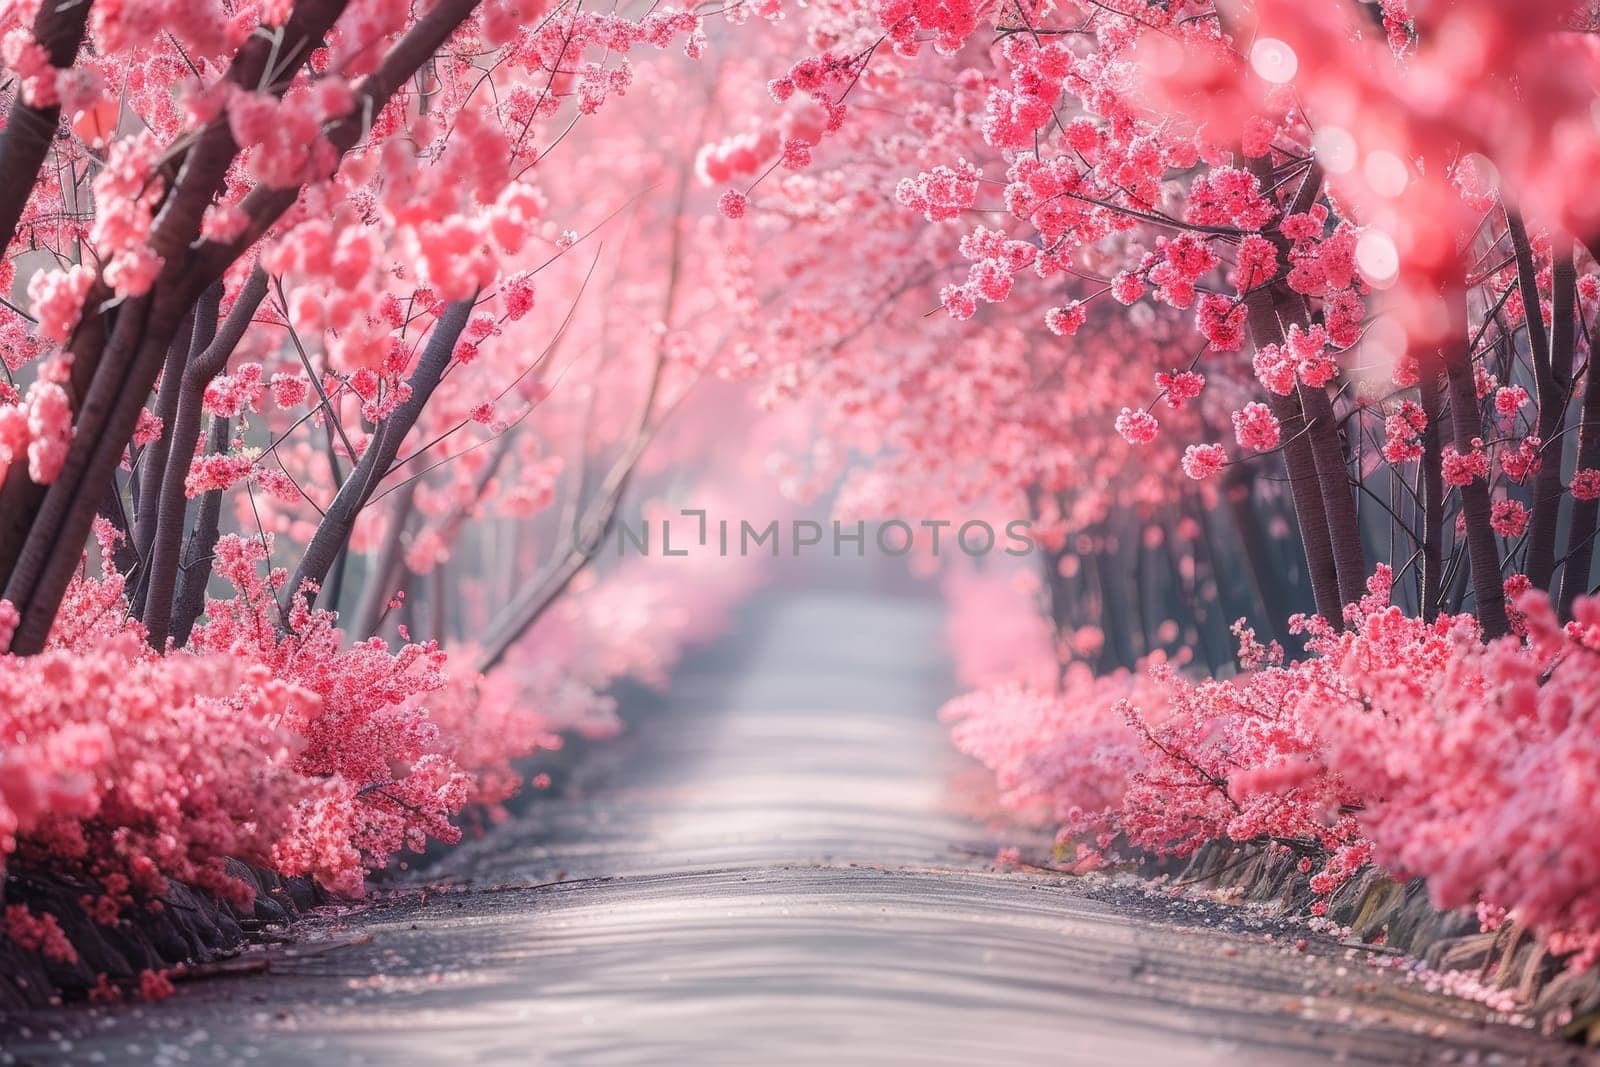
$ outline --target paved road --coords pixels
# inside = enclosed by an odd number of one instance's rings
[[[1095,881],[995,873],[987,866],[997,841],[962,810],[966,782],[931,712],[946,693],[933,612],[920,602],[821,593],[758,605],[718,657],[697,659],[627,737],[595,751],[567,787],[481,839],[456,850],[430,875],[455,885],[447,892],[405,893],[358,914],[312,920],[298,949],[274,954],[271,973],[190,984],[163,1004],[45,1015],[9,1051],[23,1062],[522,1063],[600,1064],[901,1063],[1265,1064],[1319,1062],[1562,1062],[1570,1053],[1527,1032],[1485,1023],[1471,1007],[1431,998],[1329,944],[1298,955],[1269,919],[1233,909],[1161,900]]]

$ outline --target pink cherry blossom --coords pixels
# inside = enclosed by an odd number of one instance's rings
[[[1115,429],[1129,444],[1140,445],[1148,444],[1155,439],[1159,425],[1154,416],[1147,412],[1134,410],[1124,407],[1115,420]]]
[[[1187,446],[1181,462],[1184,473],[1193,480],[1199,481],[1209,478],[1218,472],[1226,463],[1226,454],[1222,445],[1213,443],[1209,444]]]
[[[1241,446],[1260,452],[1276,448],[1280,441],[1280,423],[1264,403],[1253,402],[1232,413],[1231,417],[1235,430],[1236,438]]]

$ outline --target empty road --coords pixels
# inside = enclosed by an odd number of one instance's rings
[[[686,664],[669,695],[638,703],[628,735],[590,750],[564,783],[488,835],[455,849],[426,875],[445,889],[403,890],[365,910],[303,923],[297,947],[269,949],[270,973],[186,983],[164,1003],[48,1012],[6,1043],[14,1062],[682,1064],[873,1063],[1283,1064],[1317,1062],[1568,1062],[1572,1051],[1525,1031],[1485,1022],[1474,1007],[1433,997],[1327,943],[1298,954],[1286,943],[1296,935],[1251,912],[1161,899],[1099,880],[994,872],[989,861],[1002,838],[973,817],[980,780],[951,751],[933,711],[950,693],[938,637],[938,610],[928,602],[824,591],[768,597],[748,609],[740,634]]]

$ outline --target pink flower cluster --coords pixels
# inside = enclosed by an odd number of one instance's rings
[[[72,413],[67,392],[57,379],[67,369],[64,363],[58,361],[45,365],[25,396],[0,406],[0,476],[15,462],[25,459],[30,479],[40,484],[53,482],[65,461],[72,434]]]
[[[1260,452],[1276,448],[1280,441],[1280,424],[1267,405],[1259,402],[1253,402],[1232,413],[1231,417],[1238,443],[1242,446]]]
[[[1509,539],[1521,536],[1527,526],[1531,513],[1521,502],[1510,499],[1497,501],[1492,505],[1491,526],[1498,535]]]
[[[1057,336],[1072,336],[1087,322],[1087,307],[1077,300],[1065,306],[1051,308],[1046,312],[1045,319],[1046,327]]]
[[[1115,430],[1131,445],[1146,445],[1155,440],[1160,424],[1150,412],[1124,407],[1114,421]]]
[[[978,168],[964,160],[959,160],[955,166],[940,165],[916,176],[901,179],[896,191],[896,197],[901,204],[923,214],[929,222],[947,221],[958,217],[975,205],[982,176]]]
[[[1205,387],[1205,376],[1194,371],[1170,371],[1156,374],[1156,386],[1162,391],[1169,406],[1177,410],[1182,410],[1188,402],[1197,398]]]
[[[221,417],[235,418],[245,413],[258,411],[265,388],[263,369],[259,363],[246,363],[230,374],[219,375],[207,385],[203,397],[205,410],[210,414]],[[277,379],[283,376],[273,375],[275,396],[279,386]]]
[[[34,317],[38,321],[37,334],[44,339],[57,342],[65,342],[77,324],[84,300],[94,279],[94,271],[89,267],[77,266],[61,271],[41,271],[30,279],[28,289]]]
[[[207,492],[225,490],[249,477],[252,473],[258,453],[254,450],[232,453],[210,453],[197,457],[185,478],[184,488],[185,496],[191,499]]]
[[[0,727],[12,741],[0,766],[0,859],[12,864],[80,874],[99,884],[103,896],[84,902],[108,923],[137,900],[157,906],[168,876],[183,879],[238,902],[249,893],[222,869],[227,855],[264,862],[280,834],[303,781],[292,767],[295,737],[278,723],[287,713],[305,719],[315,714],[316,697],[256,666],[223,655],[157,657],[136,630],[101,620],[35,658],[0,657]],[[85,596],[82,607],[103,603],[103,597]]]
[[[1191,479],[1201,481],[1213,476],[1225,466],[1227,460],[1225,448],[1219,443],[1188,445],[1180,462],[1185,475]]]
[[[1571,481],[1571,492],[1576,499],[1586,501],[1600,499],[1600,470],[1592,468],[1586,468],[1575,472]]]
[[[941,300],[951,317],[960,320],[970,318],[979,303],[999,303],[1011,294],[1016,273],[1036,263],[1037,249],[1028,242],[1010,239],[1004,232],[979,226],[960,241],[960,253],[971,262],[965,285],[947,285],[941,292]],[[1054,320],[1047,315],[1047,323],[1060,334],[1072,333],[1081,325],[1084,309],[1079,304],[1075,311],[1064,309]]]
[[[1420,437],[1427,427],[1427,417],[1420,405],[1410,399],[1401,402],[1396,411],[1385,419],[1386,437],[1382,451],[1386,461],[1396,464],[1420,459],[1423,452]]]
[[[1486,479],[1489,474],[1489,460],[1481,439],[1474,439],[1471,451],[1464,453],[1459,452],[1452,444],[1444,446],[1442,454],[1442,466],[1443,478],[1446,484],[1458,487],[1465,486],[1480,478]]]

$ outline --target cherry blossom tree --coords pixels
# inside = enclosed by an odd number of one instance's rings
[[[696,14],[654,11],[640,20],[513,4],[461,2],[412,11],[408,5],[326,3],[209,11],[168,33],[156,8],[42,7],[31,29],[24,9],[11,11],[18,117],[6,130],[5,163],[40,173],[31,197],[7,215],[6,244],[43,250],[59,264],[27,279],[36,329],[17,313],[10,326],[20,356],[41,360],[35,384],[8,409],[7,521],[0,550],[6,597],[21,615],[11,647],[24,654],[41,648],[85,538],[153,385],[164,380],[155,410],[145,415],[138,481],[145,508],[128,530],[142,571],[135,594],[155,645],[167,636],[183,536],[182,497],[245,469],[239,460],[209,460],[190,478],[199,409],[272,288],[279,321],[312,356],[324,356],[314,396],[333,409],[325,377],[359,400],[367,427],[359,453],[344,434],[349,472],[329,472],[340,484],[280,599],[314,598],[440,381],[528,296],[523,259],[536,261],[539,193],[529,171],[547,150],[536,142],[627,90],[634,48],[704,47]],[[213,412],[249,405],[265,381],[233,381],[213,390]],[[65,106],[74,135],[41,155],[30,141]],[[84,38],[90,46],[79,66],[69,64]]]
[[[1022,807],[1043,799],[1090,866],[1109,848],[1185,854],[1211,840],[1258,843],[1299,851],[1317,892],[1327,892],[1371,860],[1429,878],[1440,903],[1508,910],[1562,948],[1593,961],[1592,900],[1532,860],[1505,875],[1510,849],[1527,834],[1586,870],[1595,855],[1581,816],[1524,780],[1523,759],[1583,760],[1579,738],[1534,737],[1511,725],[1545,699],[1592,727],[1593,702],[1570,689],[1589,667],[1584,646],[1594,537],[1593,373],[1588,369],[1597,282],[1593,199],[1583,193],[1599,144],[1591,5],[1552,0],[1525,9],[1474,0],[819,4],[768,68],[771,114],[708,149],[705,170],[732,225],[766,246],[796,250],[755,282],[769,298],[751,324],[778,394],[813,391],[828,400],[835,437],[873,458],[845,482],[841,508],[905,513],[938,507],[1000,505],[1037,520],[1046,552],[1046,601],[1077,607],[1088,630],[1055,624],[1055,672],[1040,669],[1036,634],[1021,661],[969,650],[983,689],[951,705],[959,744],[995,768],[1007,793]],[[1233,611],[1223,582],[1191,584],[1175,612],[1245,615],[1276,636],[1306,640],[1301,661],[1242,621],[1233,630],[1249,680],[1193,680],[1199,665],[1228,674],[1203,636],[1139,617],[1149,597],[1096,595],[1077,578],[1107,563],[1108,527],[1122,526],[1112,569],[1148,573],[1148,556],[1130,555],[1127,534],[1145,547],[1177,544],[1190,575],[1219,504],[1236,516],[1224,569],[1236,559],[1257,593],[1245,612]],[[1449,832],[1421,826],[1427,803],[1411,781],[1471,782]],[[1376,772],[1395,752],[1450,750],[1407,784]],[[1281,536],[1293,537],[1316,614],[1295,615]],[[1517,697],[1489,697],[1480,674],[1540,680]],[[977,613],[989,601],[958,584],[951,610]],[[979,616],[957,629],[959,643],[986,644]],[[1413,850],[1424,836],[1477,858]],[[1417,702],[1446,700],[1454,710],[1437,718]]]
[[[1548,43],[1582,49],[1586,12],[1555,2],[1516,26],[1490,5],[1362,5],[1193,4],[1066,7],[1045,21],[1013,4],[818,11],[809,32],[829,46],[771,83],[787,109],[768,122],[764,152],[755,133],[718,147],[741,217],[770,208],[766,226],[815,236],[830,220],[794,208],[824,183],[850,181],[857,208],[887,215],[864,262],[888,271],[890,296],[935,287],[949,316],[967,322],[986,307],[1073,337],[1099,308],[1131,307],[1148,333],[1157,307],[1193,313],[1198,345],[1110,421],[1118,434],[1139,448],[1166,436],[1156,400],[1203,408],[1198,432],[1179,421],[1185,472],[1202,478],[1266,452],[1282,456],[1318,612],[1334,622],[1361,593],[1383,514],[1416,555],[1396,562],[1414,576],[1425,615],[1462,601],[1449,583],[1470,575],[1472,598],[1489,634],[1505,632],[1501,566],[1513,553],[1537,588],[1553,587],[1562,463],[1544,463],[1545,439],[1562,440],[1581,309],[1572,235],[1560,240],[1562,269],[1545,280],[1521,219],[1530,211],[1579,235],[1589,223],[1567,171],[1531,162],[1593,151],[1585,119],[1591,87],[1534,59]],[[1539,399],[1538,414],[1499,433],[1486,401],[1503,384]],[[1437,122],[1437,95],[1452,93],[1494,106],[1504,122]],[[1456,31],[1509,45],[1483,58],[1485,78],[1443,43]],[[1544,127],[1553,142],[1530,148],[1508,107],[1576,117]],[[850,96],[916,101],[906,112],[848,105]],[[1491,383],[1486,344],[1517,354]],[[1527,503],[1497,497],[1528,478],[1543,479]],[[1520,312],[1529,300],[1551,307],[1552,329]],[[826,117],[792,138],[795,108]],[[871,303],[845,300],[847,281],[832,293],[869,320]],[[1231,423],[1239,454],[1210,439]],[[1464,519],[1460,537],[1445,537],[1452,511]],[[827,172],[830,136],[845,163]],[[1520,300],[1502,298],[1513,266]],[[1530,512],[1530,532],[1515,531],[1520,508]],[[1066,342],[1064,360],[1094,349]],[[1235,355],[1249,339],[1256,351],[1246,364]],[[838,317],[837,304],[801,303]],[[1572,568],[1573,594],[1587,581]]]
[[[0,863],[88,878],[100,891],[84,904],[104,922],[158,902],[167,877],[237,900],[247,891],[223,869],[230,856],[359,894],[365,873],[431,838],[455,840],[466,804],[494,809],[521,786],[515,762],[572,730],[615,730],[607,688],[624,676],[659,683],[686,646],[715,630],[750,579],[711,584],[687,570],[587,574],[626,492],[665,493],[711,441],[669,426],[690,403],[738,404],[730,336],[717,311],[727,297],[712,193],[691,181],[693,153],[721,107],[701,13],[653,6],[604,15],[567,3],[220,3],[195,9],[85,1],[0,7],[7,123],[0,131],[3,394],[0,398],[0,647],[9,747],[0,765]],[[5,930],[18,941],[66,954],[50,922],[18,905]],[[705,12],[736,27],[757,13],[737,4]]]

